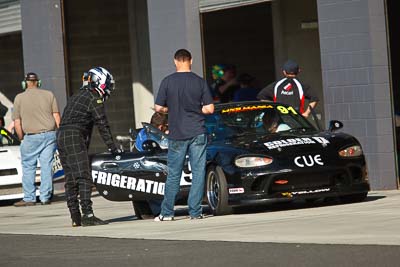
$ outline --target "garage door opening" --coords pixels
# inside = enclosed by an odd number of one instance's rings
[[[264,86],[275,79],[272,19],[271,2],[249,5],[205,13],[201,13],[202,28],[205,75],[208,81],[212,82],[211,72],[212,66],[216,64],[232,64],[236,66],[238,74],[247,73],[256,78],[255,85],[259,87]]]
[[[400,85],[400,64],[399,60],[400,52],[397,50],[400,45],[400,30],[397,26],[398,21],[397,20],[398,16],[400,16],[400,4],[398,0],[387,0],[386,3],[387,13],[387,17],[389,40],[390,61],[391,75],[391,87],[393,99],[394,113],[396,134],[397,160],[398,164],[397,169],[397,175],[399,178],[400,162]],[[400,181],[397,182],[400,184]]]
[[[324,112],[321,63],[321,54],[319,40],[317,6],[316,0],[293,1],[289,0],[282,0],[278,1],[267,1],[249,4],[249,1],[243,1],[242,6],[207,12],[201,13],[204,73],[210,84],[212,80],[211,69],[214,64],[234,64],[237,68],[237,73],[248,73],[256,78],[255,85],[259,89],[282,77],[281,66],[288,58],[298,62],[302,71],[298,78],[305,83],[310,85],[316,95],[320,100],[316,110],[317,117],[321,120],[320,124],[324,125]],[[219,1],[220,2],[233,2],[237,3],[237,1]]]

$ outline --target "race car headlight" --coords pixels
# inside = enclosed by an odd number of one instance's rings
[[[243,168],[258,167],[265,166],[271,164],[273,160],[269,157],[252,156],[248,156],[246,157],[241,157],[236,159],[235,161],[235,165],[238,167]]]
[[[342,157],[357,157],[362,155],[363,153],[362,148],[360,146],[356,145],[355,146],[351,146],[346,148],[339,151],[339,155]]]

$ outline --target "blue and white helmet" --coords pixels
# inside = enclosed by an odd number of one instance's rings
[[[88,82],[89,88],[95,91],[102,97],[104,101],[110,96],[112,91],[114,90],[115,82],[113,78],[113,77],[109,71],[102,67],[95,67],[97,68],[93,68],[88,71]]]

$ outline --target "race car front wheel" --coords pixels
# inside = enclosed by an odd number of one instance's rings
[[[133,206],[135,215],[137,218],[138,219],[145,219],[154,218],[154,216],[150,207],[147,201],[132,201]]]
[[[208,205],[209,205],[214,215],[218,216],[219,215],[226,215],[232,213],[232,208],[228,204],[228,191],[226,179],[223,171],[221,167],[217,166],[212,166],[208,169],[207,173],[206,188]]]

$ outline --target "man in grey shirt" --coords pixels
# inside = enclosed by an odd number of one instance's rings
[[[20,140],[23,140],[20,146],[22,170],[23,171],[22,182],[24,198],[13,205],[17,207],[30,206],[36,205],[36,196],[35,177],[38,158],[40,163],[41,171],[40,200],[42,205],[50,204],[50,198],[53,190],[52,179],[52,166],[54,155],[56,148],[56,128],[58,128],[60,121],[60,116],[56,99],[51,91],[40,89],[40,81],[38,77],[35,73],[28,73],[23,82],[23,86],[24,92],[17,95],[14,101],[13,119],[15,124],[15,130]]]

